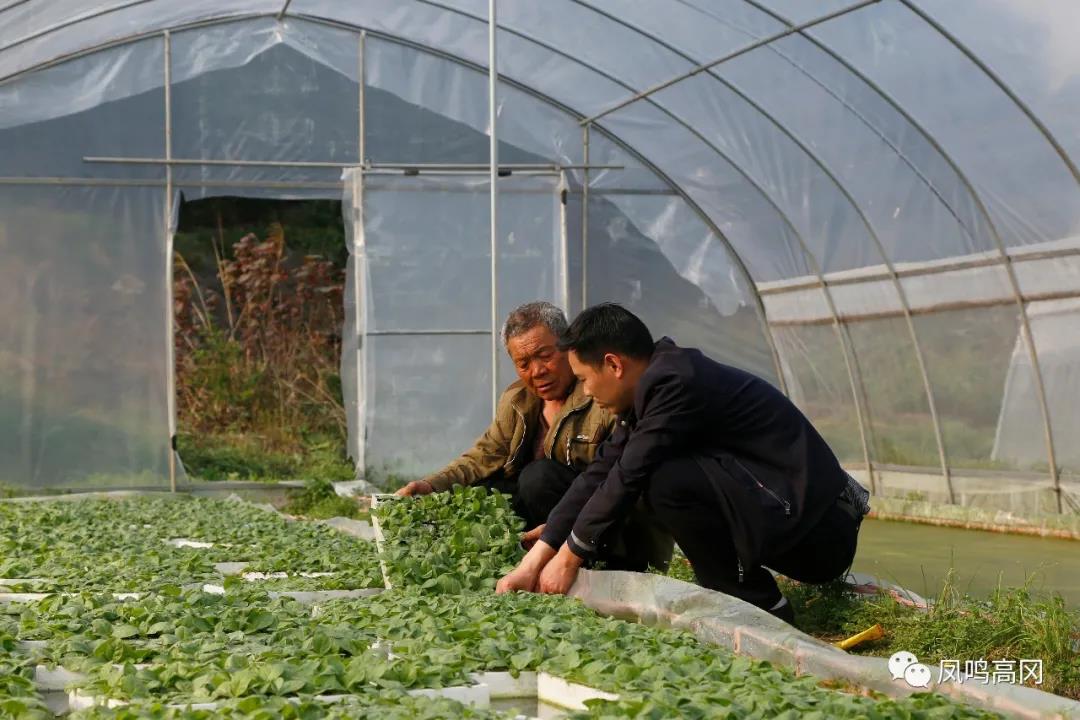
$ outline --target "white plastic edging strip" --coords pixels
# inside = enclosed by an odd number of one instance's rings
[[[490,707],[490,695],[486,685],[474,685],[472,686],[456,686],[436,689],[424,688],[408,690],[408,694],[417,697],[444,698],[453,700],[465,705],[479,709],[486,709]],[[108,698],[83,693],[77,689],[68,694],[68,706],[71,711],[83,710],[95,707],[117,708],[129,705],[129,701]],[[166,704],[167,708],[214,711],[228,701],[224,700],[200,703],[176,702]],[[311,698],[317,701],[328,703],[342,703],[356,695],[336,694],[334,695],[316,695]],[[282,696],[287,701],[300,700],[295,696]]]
[[[386,566],[383,555],[384,551],[383,546],[385,540],[379,519],[374,511],[379,506],[381,497],[387,497],[384,495],[377,494],[371,496],[371,517],[373,532],[379,560],[380,568],[384,583],[385,589],[392,589],[392,584]]]
[[[541,671],[537,676],[537,699],[541,702],[571,710],[588,710],[585,701],[597,699],[613,701],[620,699],[618,695],[568,681]]]
[[[185,538],[175,538],[171,539],[165,540],[166,543],[174,547],[181,548],[187,548],[206,549],[214,547],[214,543],[198,541]]]
[[[60,593],[0,593],[0,603],[21,603],[36,602],[57,594],[62,597],[72,597],[78,595],[78,593],[66,592]],[[115,593],[112,595],[115,599],[120,600],[138,599],[142,597],[144,593],[136,592],[128,592],[126,593]]]
[[[0,603],[17,603],[36,602],[50,596],[50,593],[0,593]]]
[[[214,564],[214,570],[222,575],[237,575],[243,573],[244,569],[251,564],[248,562],[223,562]]]
[[[285,572],[272,572],[268,573],[258,572],[244,572],[241,576],[244,581],[251,582],[256,582],[264,580],[277,579],[286,579],[290,577],[313,578],[319,578],[330,577],[336,574],[332,572],[301,572],[292,574]]]
[[[272,598],[288,597],[302,604],[314,604],[328,600],[341,599],[351,599],[369,597],[383,593],[385,588],[375,588],[365,588],[349,590],[289,591],[272,591],[267,594]]]
[[[41,584],[50,582],[50,580],[46,578],[0,578],[0,587],[7,586],[30,584]]]

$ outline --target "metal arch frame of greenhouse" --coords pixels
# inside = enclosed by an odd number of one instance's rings
[[[811,27],[852,11],[888,0],[865,0],[812,21],[796,24],[777,13],[764,7],[756,0],[743,0],[749,5],[777,20],[787,27],[785,31],[766,38],[761,38],[742,50],[729,55],[733,57],[754,49],[768,47],[774,40],[798,34],[839,62],[850,72],[869,87],[910,125],[920,133],[956,174],[987,224],[996,246],[998,256],[996,262],[985,262],[986,265],[1001,265],[1006,271],[1013,297],[1019,311],[1022,325],[1022,337],[1032,364],[1046,441],[1051,478],[1057,498],[1058,512],[1062,512],[1062,496],[1060,473],[1055,454],[1052,427],[1036,343],[1032,335],[1026,303],[1038,298],[1026,297],[1022,294],[1013,263],[1031,258],[1014,258],[1008,251],[979,193],[959,165],[934,137],[921,125],[888,93],[829,47],[806,31]],[[829,289],[830,285],[841,284],[843,280],[829,278],[823,273],[814,256],[786,214],[769,196],[768,192],[737,164],[706,139],[701,133],[668,109],[650,99],[649,95],[700,72],[706,72],[738,93],[736,89],[713,72],[713,68],[731,57],[726,57],[703,65],[680,77],[673,78],[649,89],[635,91],[625,83],[578,58],[572,58],[539,40],[502,25],[496,25],[500,31],[516,34],[527,40],[582,66],[589,71],[607,78],[627,88],[631,95],[599,115],[603,115],[640,100],[648,100],[676,122],[694,134],[745,178],[763,197],[792,231],[807,259],[813,266],[815,281],[799,287],[821,287],[828,304],[848,369],[868,473],[873,479],[873,464],[870,459],[869,445],[866,439],[869,426],[868,420],[863,417],[862,404],[866,402],[864,391],[860,390],[862,382],[853,345],[849,350],[843,334],[850,319],[839,315]],[[166,228],[172,224],[172,167],[176,162],[171,155],[171,109],[169,45],[172,32],[267,17],[276,17],[279,21],[288,16],[315,23],[343,28],[359,34],[361,45],[367,34],[433,54],[480,72],[488,72],[494,85],[494,76],[489,70],[465,58],[425,44],[350,23],[300,14],[287,15],[291,0],[287,0],[277,13],[251,13],[217,17],[118,38],[25,68],[0,79],[3,83],[34,71],[106,49],[154,37],[162,37],[166,48],[165,88],[166,120],[166,188],[168,197],[166,203]],[[884,260],[886,272],[880,277],[891,281],[901,301],[903,314],[912,338],[918,366],[928,400],[943,473],[952,496],[949,467],[932,389],[925,366],[925,361],[911,317],[913,313],[900,282],[900,277],[922,274],[913,270],[898,271],[888,257],[880,240],[862,209],[839,180],[835,173],[785,126],[749,100],[743,93],[739,94],[787,136],[794,141],[829,178],[859,216]],[[699,217],[722,243],[744,280],[749,283],[758,317],[771,352],[779,381],[783,384],[786,379],[762,296],[783,290],[763,291],[751,277],[743,259],[713,219],[666,174],[639,152],[608,129],[598,126],[600,131],[663,180]],[[1028,118],[1058,155],[1073,177],[1080,183],[1080,172],[1059,142],[1031,109],[992,69],[945,28],[911,0],[896,0],[946,39],[994,83]],[[598,117],[588,117],[528,85],[512,78],[497,78],[578,119],[584,126],[585,169],[586,177],[582,200],[583,243],[587,235],[588,163],[588,134]],[[1,51],[70,25],[152,0],[136,0],[53,26],[38,33],[21,38],[1,49]],[[17,183],[64,182],[64,178],[5,178],[4,183]],[[448,7],[432,0],[417,0],[434,7],[476,19],[458,8]],[[897,153],[926,183],[937,196],[942,197],[933,186],[903,154]],[[161,182],[147,181],[103,181],[99,184],[115,184],[155,185]],[[171,371],[169,377],[170,416],[176,412],[172,407],[175,390]],[[1040,254],[1036,257],[1052,257],[1075,254],[1075,251],[1062,250]],[[577,4],[602,15],[607,14],[584,0],[571,0]],[[639,28],[622,23],[660,45],[666,45],[663,41],[646,33]],[[0,13],[22,4],[29,0],[19,0],[0,8]],[[251,186],[274,187],[275,183],[252,181]],[[363,116],[361,112],[361,162],[363,162]],[[223,182],[207,182],[202,184],[215,186],[228,184]],[[860,116],[860,120],[874,130],[874,125]],[[689,56],[667,45],[688,60]],[[90,179],[70,179],[76,182],[88,182]],[[340,183],[326,183],[330,187],[340,187]],[[496,143],[494,128],[492,132],[492,146]],[[945,208],[954,211],[948,203],[943,202]],[[926,272],[941,272],[937,268]],[[809,77],[814,78],[811,73],[803,71]],[[170,423],[174,423],[176,418],[170,417]],[[495,187],[492,183],[492,193],[494,197]],[[170,365],[172,350],[170,341]],[[309,188],[312,183],[303,183]],[[494,162],[491,169],[494,174]]]

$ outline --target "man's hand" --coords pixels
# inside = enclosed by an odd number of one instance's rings
[[[520,565],[499,580],[496,586],[496,593],[501,594],[518,591],[529,592],[534,592],[539,573],[531,568]]]
[[[500,594],[513,591],[521,591],[532,592],[536,591],[538,578],[545,566],[556,554],[555,549],[543,541],[537,541],[515,569],[498,581],[495,593]]]
[[[423,480],[409,482],[409,483],[396,491],[395,495],[400,496],[414,496],[427,495],[434,492],[433,486],[429,483]]]
[[[565,543],[552,560],[548,562],[540,574],[537,586],[539,592],[547,594],[566,594],[574,583],[583,560],[571,551]]]
[[[530,550],[540,538],[546,525],[542,524],[539,526],[521,534],[520,543],[526,550]]]

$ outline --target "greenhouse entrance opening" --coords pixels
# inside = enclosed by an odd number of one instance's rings
[[[173,248],[173,333],[178,452],[188,475],[205,480],[276,480],[321,476],[348,480],[353,471],[345,456],[345,418],[339,371],[341,348],[346,247],[339,200],[285,200],[224,196],[180,202]]]

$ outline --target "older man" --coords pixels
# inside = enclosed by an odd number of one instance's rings
[[[557,337],[568,328],[564,312],[548,302],[534,302],[520,306],[510,313],[503,327],[502,340],[520,379],[505,389],[498,402],[495,419],[474,446],[444,468],[399,490],[398,495],[419,495],[448,490],[454,485],[482,484],[513,495],[515,508],[531,528],[542,524],[577,475],[592,461],[597,446],[611,433],[615,417],[585,396],[569,365],[565,353],[557,348]]]

